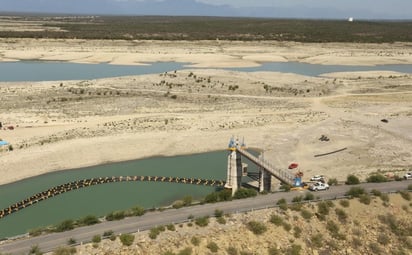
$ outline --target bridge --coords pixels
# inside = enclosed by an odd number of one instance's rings
[[[253,163],[257,165],[259,169],[259,173],[256,178],[259,184],[259,191],[271,191],[271,177],[273,176],[281,182],[291,186],[300,186],[301,182],[301,176],[293,175],[287,171],[285,171],[275,167],[270,163],[264,159],[262,153],[258,158],[246,150],[246,146],[244,142],[240,143],[238,139],[236,140],[232,137],[229,144],[228,149],[230,152],[228,157],[227,178],[225,188],[231,189],[233,194],[239,189],[242,183],[242,176],[256,177],[256,174],[247,172],[247,167],[241,161],[242,156],[248,159]]]
[[[29,197],[14,204],[0,211],[0,219],[18,211],[42,201],[67,192],[78,189],[96,185],[119,182],[141,181],[158,182],[164,182],[199,185],[219,187],[223,187],[225,184],[225,182],[220,180],[211,180],[195,178],[164,177],[154,176],[120,176],[116,177],[115,176],[111,177],[105,177],[93,178],[75,181],[53,187]]]

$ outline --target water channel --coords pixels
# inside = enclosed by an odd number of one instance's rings
[[[127,182],[99,185],[67,193],[40,203],[8,216],[0,220],[0,238],[9,237],[25,233],[29,229],[58,223],[66,219],[77,219],[86,215],[94,215],[101,216],[115,210],[124,210],[137,205],[149,208],[168,205],[172,202],[189,194],[196,199],[212,192],[214,188],[201,186],[166,183]],[[7,185],[0,186],[0,209],[4,208],[27,197],[57,185],[85,178],[111,176],[142,175],[150,175],[213,179],[226,179],[226,152],[220,151],[187,156],[167,157],[156,157],[152,158],[57,172],[31,178]],[[188,68],[185,63],[167,62],[154,63],[146,66],[131,66],[103,64],[82,64],[63,62],[52,62],[28,61],[26,62],[0,62],[0,82],[17,81],[76,80],[132,75],[159,73]],[[230,70],[234,70],[246,72],[263,71],[269,71],[286,72],[314,76],[330,72],[381,70],[387,70],[412,73],[412,65],[349,66],[334,66],[316,65],[293,62],[282,63],[264,63],[260,67],[246,68],[226,68]]]
[[[64,62],[40,61],[21,61],[17,62],[0,62],[0,82],[5,81],[29,81],[78,80],[104,78],[131,75],[136,75],[160,73],[191,68],[188,63],[170,62],[157,62],[142,66],[130,65],[114,65],[106,63],[94,64],[87,64]],[[318,76],[325,73],[336,72],[359,71],[374,71],[378,70],[395,71],[406,73],[412,73],[412,64],[398,65],[357,66],[337,65],[324,65],[293,62],[268,62],[256,67],[234,68],[222,68],[222,69],[246,72],[267,71],[292,73],[309,76]]]
[[[213,192],[215,188],[195,185],[154,182],[123,182],[98,185],[65,193],[56,197],[46,200],[0,219],[0,238],[9,237],[25,233],[28,229],[55,224],[67,219],[77,219],[87,215],[103,216],[112,211],[123,210],[139,205],[149,209],[155,207],[166,206],[177,200],[189,195],[195,199],[199,199],[209,193]],[[94,177],[138,175],[185,177],[224,180],[226,176],[227,152],[223,151],[212,152],[185,156],[165,157],[156,157],[138,160],[116,163],[51,173],[27,179],[11,184],[0,186],[0,208],[2,209],[29,196],[57,185],[76,180]]]

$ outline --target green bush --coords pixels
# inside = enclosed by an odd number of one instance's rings
[[[255,221],[251,221],[247,223],[247,228],[255,234],[258,235],[262,234],[267,231],[267,228],[265,224],[261,222]]]
[[[332,236],[333,237],[337,236],[339,233],[339,225],[333,221],[332,220],[328,220],[330,221],[327,221],[326,228],[330,233]]]
[[[219,248],[218,249],[218,245],[214,242],[211,242],[207,244],[207,248],[213,253],[217,253]]]
[[[306,192],[306,193],[303,199],[306,201],[314,200],[315,198],[314,194],[311,192]]]
[[[103,237],[108,237],[114,234],[115,233],[111,230],[107,230],[109,231],[105,231],[103,234]]]
[[[68,220],[66,220],[57,225],[55,229],[56,232],[62,232],[66,231],[71,230],[74,228],[74,221],[70,219]]]
[[[380,233],[378,236],[377,241],[382,245],[388,245],[390,243],[390,239],[387,234],[383,233]]]
[[[101,241],[101,236],[99,235],[95,235],[94,237],[93,235],[92,242],[95,243],[100,243]]]
[[[226,251],[228,255],[238,255],[238,251],[235,247],[231,246],[229,247],[228,247]]]
[[[125,246],[131,246],[133,244],[135,237],[134,235],[130,234],[122,234],[121,236],[120,234],[120,239],[121,243]]]
[[[388,180],[384,175],[380,174],[374,174],[370,176],[366,179],[367,182],[372,183],[376,183],[387,182]]]
[[[38,245],[34,245],[32,246],[31,247],[28,254],[30,255],[34,254],[35,255],[41,255],[44,253],[42,252],[41,251]]]
[[[345,193],[346,196],[357,197],[358,197],[363,194],[366,194],[366,192],[364,188],[360,187],[351,187],[349,191]]]
[[[292,244],[292,246],[286,249],[284,254],[289,255],[299,255],[302,249],[302,247],[301,246],[296,244]]]
[[[76,239],[72,237],[73,238],[70,238],[67,242],[68,245],[73,245],[77,243]]]
[[[191,205],[193,201],[193,197],[191,196],[186,196],[184,197],[183,198],[183,202],[184,206],[189,206]]]
[[[275,247],[271,247],[269,248],[268,249],[268,255],[280,255],[282,254],[281,250]]]
[[[221,210],[215,209],[214,216],[215,214],[215,217],[219,218],[217,217],[222,217],[224,214],[225,213]]]
[[[304,209],[301,210],[301,215],[304,219],[309,220],[312,218],[313,214],[313,213],[308,210]]]
[[[412,191],[412,184],[409,184],[407,188],[409,191]]]
[[[169,224],[165,227],[170,231],[175,231],[176,229],[175,230],[175,225],[173,224]]]
[[[145,214],[145,212],[146,212],[144,207],[138,206],[136,206],[131,209],[132,213],[132,216],[141,216]]]
[[[257,191],[253,189],[249,189],[241,188],[235,192],[234,197],[236,199],[242,199],[250,197],[254,197],[257,196]]]
[[[223,225],[226,224],[226,219],[223,217],[218,217],[217,220],[218,223]]]
[[[281,216],[273,214],[273,216],[272,214],[269,221],[277,226],[281,226],[283,223],[283,218]]]
[[[312,247],[322,247],[323,245],[323,237],[321,233],[318,233],[316,234],[312,236],[311,236],[310,240],[312,245]]]
[[[85,225],[88,226],[93,225],[101,222],[99,220],[96,216],[92,215],[89,215],[79,220],[79,224],[81,225]]]
[[[408,201],[412,200],[411,199],[411,197],[410,192],[406,191],[399,191],[399,192],[402,197],[403,198]]]
[[[290,191],[292,187],[290,185],[286,184],[282,184],[280,187],[280,189],[286,191],[284,192],[289,192]]]
[[[76,254],[77,251],[75,247],[60,247],[56,249],[53,253],[53,255],[69,255]]]
[[[205,196],[204,201],[206,203],[215,203],[219,201],[219,194],[216,192],[212,192],[214,193],[211,193]]]
[[[326,215],[330,214],[329,213],[329,206],[327,202],[323,201],[322,202],[318,202],[317,204],[318,210],[317,210],[319,214]]]
[[[371,202],[371,197],[367,194],[363,194],[359,196],[359,201],[364,204],[369,205]]]
[[[361,183],[360,182],[359,178],[354,175],[348,175],[345,184],[349,185],[353,185]]]
[[[282,225],[284,229],[284,230],[288,232],[292,229],[292,227],[289,223],[285,222],[284,221]]]
[[[333,186],[338,184],[338,180],[336,178],[332,178],[328,180],[328,185]]]
[[[191,243],[195,246],[199,246],[200,242],[200,239],[198,237],[194,236],[191,238]]]
[[[294,237],[296,238],[300,238],[302,231],[302,230],[299,226],[295,226],[293,227],[294,233]]]
[[[343,207],[349,207],[350,203],[349,200],[345,199],[343,199],[339,201],[340,205]]]
[[[279,200],[278,200],[276,204],[280,207],[279,208],[283,210],[284,211],[286,211],[288,208],[286,200],[283,198]]]
[[[107,221],[111,221],[120,220],[125,218],[125,212],[123,211],[114,211],[116,212],[112,212],[106,215],[105,217]]]
[[[227,189],[224,189],[220,191],[219,190],[218,195],[219,201],[228,201],[232,200],[232,194],[231,190]]]
[[[338,218],[341,222],[345,223],[348,217],[348,216],[345,211],[339,208],[337,208],[336,207],[335,212]]]
[[[184,249],[180,251],[179,251],[178,255],[191,255],[192,253],[193,252],[191,247],[188,247]]]
[[[205,217],[200,217],[195,219],[195,224],[201,227],[204,227],[208,225],[209,223],[209,217],[207,216],[203,216]]]

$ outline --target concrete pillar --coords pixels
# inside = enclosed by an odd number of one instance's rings
[[[241,157],[240,153],[235,150],[231,150],[228,156],[227,174],[227,178],[226,182],[225,187],[232,190],[232,195],[239,189],[241,185],[242,169]]]
[[[272,177],[269,172],[262,169],[260,170],[259,185],[259,192],[261,192],[265,191],[270,192],[271,190],[272,181],[271,183]]]

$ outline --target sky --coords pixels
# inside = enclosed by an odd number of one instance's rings
[[[408,19],[412,20],[412,0],[0,0],[0,12],[32,12],[78,14],[102,14],[125,15],[165,15],[222,16],[265,17],[276,18],[313,18],[336,19],[345,19],[349,17],[356,19]]]

